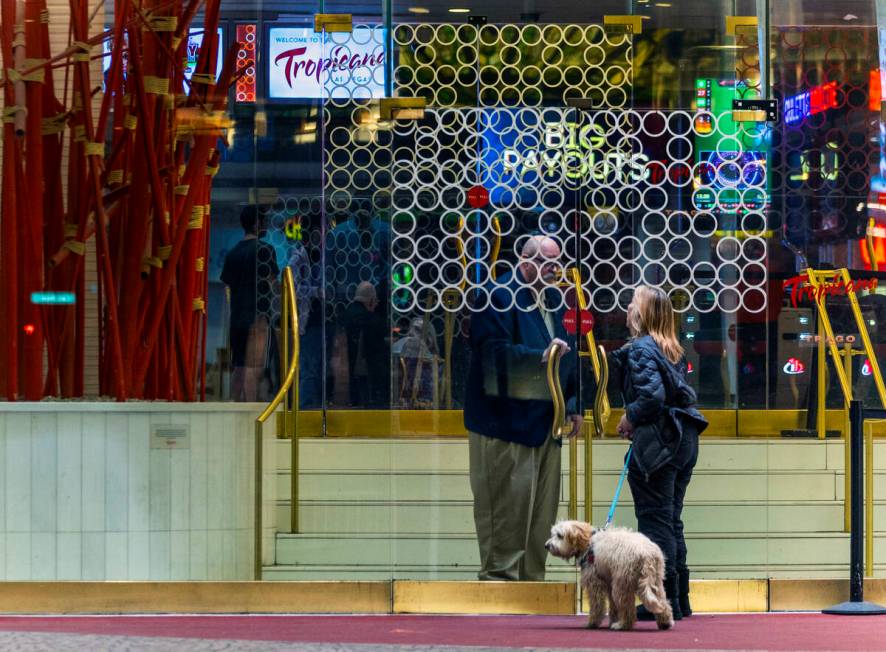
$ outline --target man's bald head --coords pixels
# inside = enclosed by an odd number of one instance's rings
[[[521,258],[528,260],[537,257],[555,261],[560,255],[560,247],[556,240],[548,236],[542,235],[536,235],[528,238],[523,247],[521,253]]]
[[[363,304],[369,312],[374,311],[377,305],[377,293],[375,287],[369,281],[363,281],[358,286],[355,293],[354,301]]]
[[[559,273],[559,259],[561,252],[558,242],[549,236],[537,235],[527,239],[522,248],[519,266],[521,276],[529,285],[540,288],[557,280]]]

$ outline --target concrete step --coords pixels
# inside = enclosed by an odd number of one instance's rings
[[[466,438],[442,439],[302,438],[299,447],[299,466],[302,471],[340,471],[369,470],[386,472],[415,471],[465,471],[468,467],[468,447]],[[842,440],[790,439],[748,439],[736,438],[710,439],[702,438],[697,470],[754,470],[758,471],[781,470],[842,470],[844,456]],[[627,447],[626,442],[614,439],[595,440],[593,444],[593,465],[595,472],[620,470]],[[290,440],[277,440],[277,462],[279,470],[288,470],[290,466]],[[886,470],[886,440],[877,440],[875,444],[875,464],[881,470]],[[579,442],[579,470],[584,468],[583,442]],[[562,452],[564,469],[568,464],[568,447],[564,446]]]
[[[300,530],[306,533],[337,533],[464,534],[474,534],[473,507],[470,501],[396,502],[386,503],[309,501],[301,503]],[[800,501],[775,502],[690,503],[685,506],[683,518],[687,533],[703,532],[764,531],[774,533],[797,532],[839,532],[843,526],[843,502],[837,501],[801,502]],[[632,503],[622,500],[616,512],[617,523],[629,527],[636,527]],[[599,501],[594,504],[593,523],[605,523],[610,503]],[[288,524],[290,511],[289,501],[280,501],[277,506],[277,523]],[[886,525],[886,501],[875,503],[874,524]],[[567,519],[567,503],[560,504],[558,518]],[[584,511],[580,504],[580,516],[584,519]]]
[[[279,534],[276,542],[277,564],[264,572],[269,579],[474,579],[478,562],[468,472],[467,442],[463,439],[304,439],[300,444],[301,535]],[[684,515],[691,565],[699,577],[846,577],[848,562],[848,535],[843,534],[843,445],[840,441],[703,439],[698,464],[687,495]],[[621,471],[626,444],[612,439],[594,442],[593,476],[594,522],[603,523]],[[289,516],[289,441],[277,441],[276,514],[281,528],[287,527]],[[886,442],[876,442],[874,495],[886,497]],[[616,522],[636,528],[629,486],[624,486]],[[568,450],[564,447],[560,515],[565,518],[568,495]],[[552,558],[549,578],[575,577],[572,568]],[[886,530],[886,501],[876,501],[874,522],[877,529]],[[875,560],[886,561],[886,531],[876,536]],[[579,450],[579,497],[583,495],[583,453]]]
[[[472,499],[468,474],[464,472],[435,472],[305,471],[300,474],[300,499],[306,501],[365,501],[386,502],[468,501]],[[704,501],[725,503],[791,501],[803,502],[841,500],[843,493],[843,475],[834,471],[750,471],[746,470],[724,471],[697,470],[694,474],[686,496],[686,502]],[[614,494],[619,475],[618,471],[601,471],[593,475],[593,496],[610,500]],[[288,496],[290,489],[289,473],[277,473],[277,496]],[[886,496],[886,469],[874,474],[875,496]],[[568,500],[568,473],[562,473],[561,500]],[[630,501],[630,487],[625,482],[622,498]],[[584,478],[579,474],[579,497],[584,492]]]
[[[427,571],[458,570],[475,571],[478,564],[478,551],[475,537],[466,535],[364,535],[278,534],[276,565],[284,566],[340,568],[344,574],[346,568],[423,568]],[[847,570],[849,558],[849,536],[841,533],[792,533],[732,532],[728,533],[698,533],[686,535],[692,569],[716,569],[724,574],[732,571],[769,573],[769,569],[794,569]],[[878,532],[875,538],[875,559],[886,560],[886,532]],[[565,564],[561,561],[550,557],[548,567],[555,572]]]
[[[308,566],[279,565],[264,567],[262,579],[274,581],[323,580],[477,580],[477,569],[466,567],[424,567],[398,565],[394,566],[356,566],[352,565]],[[724,568],[693,565],[693,579],[764,579],[768,578],[787,579],[846,579],[848,572],[846,565],[835,564],[827,565],[816,564],[804,566],[799,565],[783,566],[769,565],[764,568],[734,565]],[[577,573],[573,567],[556,567],[548,565],[545,581],[578,581]],[[875,565],[875,575],[882,577],[886,574],[886,564]]]

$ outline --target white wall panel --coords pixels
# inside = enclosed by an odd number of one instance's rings
[[[253,423],[257,410],[255,406],[206,404],[183,405],[90,403],[36,404],[5,404],[0,422],[0,579],[89,580],[252,579]],[[180,447],[167,448],[163,439],[152,449],[152,427],[162,424],[180,424],[188,427],[187,441]]]
[[[4,457],[6,490],[5,494],[6,504],[6,531],[18,533],[31,532],[31,415],[27,413],[13,413],[6,416],[6,444]]]
[[[80,543],[79,534],[82,528],[82,415],[78,413],[61,413],[58,420],[57,457],[57,471],[58,475],[57,490],[57,527],[59,532],[76,533],[77,539],[77,561],[75,566],[69,563],[73,558],[62,552],[60,547],[59,560],[66,560],[65,569],[76,569],[76,574],[80,574]]]

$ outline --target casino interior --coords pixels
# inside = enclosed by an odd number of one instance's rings
[[[671,299],[697,405],[709,421],[683,513],[697,611],[754,612],[818,609],[843,600],[856,543],[869,596],[886,601],[886,432],[876,410],[885,408],[886,299],[886,121],[882,93],[886,63],[886,4],[881,0],[518,0],[295,0],[0,1],[3,113],[0,255],[0,454],[0,612],[142,612],[577,613],[583,606],[576,567],[549,556],[545,582],[481,582],[464,421],[472,319],[484,312],[520,307],[508,284],[530,237],[545,234],[560,246],[554,301],[573,352],[583,432],[562,445],[559,517],[605,523],[628,445],[615,431],[624,405],[607,356],[629,339],[625,313],[637,285],[661,287]],[[561,381],[553,364],[538,369],[558,420],[564,416]],[[638,526],[625,487],[614,522]],[[852,479],[862,501],[852,510]],[[244,215],[256,226],[244,240]]]

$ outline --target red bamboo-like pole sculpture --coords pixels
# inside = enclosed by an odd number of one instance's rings
[[[2,83],[4,105],[0,247],[0,340],[0,389],[8,399],[37,399],[46,395],[79,396],[84,392],[86,305],[85,268],[88,241],[95,239],[97,314],[99,390],[122,400],[128,397],[196,400],[198,383],[205,399],[206,301],[211,185],[220,160],[214,148],[225,122],[218,117],[225,108],[239,45],[228,52],[220,79],[215,79],[218,44],[219,0],[206,2],[202,43],[193,77],[186,81],[183,64],[191,22],[203,0],[144,0],[114,0],[114,26],[107,32],[90,34],[92,15],[87,0],[70,0],[71,19],[69,41],[57,55],[51,52],[45,0],[0,0],[0,55],[5,69],[14,71]],[[32,291],[74,292],[76,306],[38,306],[30,300]],[[110,65],[102,87],[96,86],[91,68],[100,57],[91,51],[106,40],[111,44]],[[57,98],[52,71],[64,75],[64,92]],[[68,154],[64,188],[62,168],[65,149]]]
[[[170,295],[175,277],[175,267],[183,251],[189,223],[196,219],[193,210],[200,185],[206,182],[207,175],[206,170],[212,147],[217,137],[213,135],[197,135],[194,140],[185,173],[178,188],[182,189],[173,206],[175,231],[169,258],[170,264],[162,270],[162,280],[158,298],[159,305],[165,305]],[[142,358],[136,369],[132,384],[137,390],[143,386],[149,358],[156,343],[163,314],[155,311],[150,317],[145,328],[143,342],[140,352]],[[207,100],[206,104],[214,110],[224,109],[227,97],[226,90],[231,82],[236,56],[236,48],[232,47],[227,54],[219,85],[206,91]],[[213,2],[207,9],[205,25],[204,44],[208,38],[217,40],[216,29],[218,18],[218,2]],[[206,58],[206,48],[201,48],[197,70],[204,68],[199,63]]]

